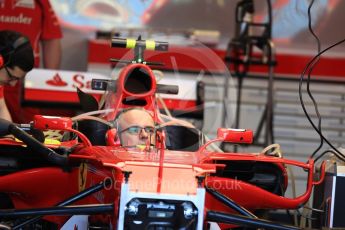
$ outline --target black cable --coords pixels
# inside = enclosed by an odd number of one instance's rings
[[[309,96],[313,103],[318,120],[318,128],[321,133],[321,123],[322,119],[320,114],[318,108],[316,101],[311,93],[310,88],[310,80],[311,74],[316,64],[319,62],[320,58],[319,56],[313,63],[308,72],[307,88],[307,92]],[[312,0],[309,5],[308,10],[308,29],[315,39],[317,43],[317,52],[320,53],[321,49],[321,45],[320,41],[318,37],[314,32],[311,23],[312,25],[311,14],[311,9],[315,1],[313,0]],[[323,141],[322,137],[320,135],[320,144],[310,157],[313,158],[316,153],[322,148],[324,142]]]
[[[345,156],[334,147],[328,140],[328,139],[323,136],[321,128],[321,116],[319,112],[317,104],[315,100],[310,91],[310,79],[311,73],[316,64],[319,62],[321,54],[322,54],[328,50],[344,42],[344,40],[342,40],[330,46],[321,52],[320,53],[321,47],[320,40],[314,32],[311,25],[311,9],[314,2],[314,0],[312,0],[309,5],[308,10],[308,27],[310,32],[316,40],[317,42],[318,49],[318,53],[308,64],[305,68],[301,76],[299,87],[299,92],[301,104],[304,112],[307,118],[320,137],[320,144],[316,150],[315,150],[311,156],[312,159],[316,154],[322,147],[324,141],[331,147],[336,151],[332,151],[339,160],[345,161]],[[302,97],[301,89],[304,76],[308,68],[307,90],[308,94],[312,101],[318,118],[318,127],[317,129],[315,125],[312,121],[305,107]],[[321,157],[326,153],[331,151],[325,151],[318,157],[317,157],[315,161],[321,158]]]
[[[325,138],[318,128],[315,125],[311,119],[306,109],[303,101],[301,88],[304,76],[308,68],[313,64],[315,60],[321,56],[321,55],[334,47],[339,45],[345,42],[345,39],[343,39],[339,41],[328,47],[317,54],[307,65],[304,69],[301,75],[299,85],[299,96],[301,105],[304,112],[308,120],[312,126],[315,130],[320,136],[329,146],[335,150],[337,157],[341,158],[345,157],[345,156],[330,143],[327,138]],[[345,159],[344,160],[342,161],[345,161]],[[339,153],[339,157],[338,155]]]
[[[327,150],[323,152],[313,161],[316,162],[322,157],[326,154],[328,153],[332,153],[339,159],[343,161],[345,161],[345,158],[342,158],[339,156],[337,154],[334,150]]]
[[[267,5],[268,9],[267,7],[268,13],[268,29],[267,34],[271,40],[272,36],[272,7],[271,0],[267,0]]]

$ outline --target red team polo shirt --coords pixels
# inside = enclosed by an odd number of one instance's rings
[[[14,30],[26,35],[29,39],[34,49],[35,57],[35,67],[39,67],[39,41],[42,40],[57,39],[62,38],[62,33],[56,16],[48,0],[0,0],[0,30]],[[19,87],[6,87],[6,101],[14,121],[17,122],[16,116],[20,117],[24,116],[20,108],[16,108],[19,106]],[[0,87],[0,97],[3,96],[3,87]],[[26,117],[25,120],[31,119],[30,117]],[[13,103],[16,105],[14,109]]]
[[[31,43],[34,48],[35,56],[35,66],[38,67],[39,65],[39,40],[47,40],[51,39],[62,38],[61,29],[56,16],[48,0],[0,0],[0,30],[14,30],[19,32],[25,35],[30,39]]]

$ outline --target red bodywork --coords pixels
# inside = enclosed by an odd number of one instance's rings
[[[0,191],[9,195],[16,209],[51,207],[91,186],[110,178],[113,182],[103,190],[77,202],[76,204],[105,204],[110,203],[114,205],[114,213],[106,215],[91,216],[91,220],[111,222],[113,229],[117,228],[121,190],[121,186],[124,181],[123,171],[131,171],[129,178],[130,191],[138,191],[143,193],[164,194],[196,194],[197,188],[205,185],[216,190],[252,212],[258,209],[296,209],[306,202],[310,197],[313,185],[322,182],[323,175],[319,182],[313,181],[314,163],[311,159],[306,163],[270,156],[253,153],[224,153],[211,151],[206,148],[214,142],[250,143],[252,138],[252,130],[239,130],[219,129],[217,138],[206,143],[194,152],[169,150],[165,149],[165,134],[158,131],[156,148],[150,149],[126,149],[111,141],[116,139],[116,129],[112,128],[107,132],[108,138],[106,146],[93,146],[87,136],[72,127],[73,121],[69,118],[65,118],[37,116],[33,124],[36,129],[44,130],[49,129],[67,131],[75,133],[79,138],[56,144],[46,144],[54,150],[62,147],[73,148],[68,157],[69,166],[65,168],[50,165],[46,167],[36,167],[7,174],[0,177]],[[291,165],[303,168],[308,174],[305,193],[295,198],[289,198],[273,193],[248,182],[227,177],[219,173],[227,167],[227,162],[262,162],[270,164],[279,169],[283,179],[283,191],[288,185],[286,166]],[[114,109],[101,118],[111,122],[121,109],[129,107],[127,100],[139,100],[144,103],[143,107],[151,112],[156,123],[162,124],[155,98],[156,86],[156,81],[151,69],[147,66],[142,64],[131,64],[123,69],[117,81],[116,92],[108,95],[107,103]],[[207,193],[205,203],[205,210],[214,210],[232,213],[233,211]],[[135,89],[131,88],[134,71],[139,83],[149,83],[148,87],[143,89]],[[21,146],[23,143],[6,139],[1,139],[0,144],[4,146]],[[60,226],[66,221],[66,217],[49,216],[45,218],[56,223]],[[196,176],[205,176],[205,180],[199,186]]]

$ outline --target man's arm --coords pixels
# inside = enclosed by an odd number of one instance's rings
[[[61,47],[61,43],[62,33],[58,19],[49,1],[50,0],[38,0],[34,2],[38,3],[42,10],[42,27],[41,25],[42,32],[40,38],[40,42],[42,47],[42,51],[41,55],[44,68],[53,69],[60,69],[61,51],[62,53]]]
[[[7,120],[12,121],[11,116],[6,105],[5,100],[4,98],[0,98],[0,118],[6,119]]]
[[[60,68],[61,52],[61,39],[51,39],[49,40],[43,40],[42,42],[42,46],[43,62],[44,68],[51,69],[58,69]]]

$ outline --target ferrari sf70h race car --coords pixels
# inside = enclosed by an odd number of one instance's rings
[[[205,141],[204,135],[198,130],[177,119],[161,115],[159,110],[156,94],[167,93],[173,94],[178,92],[177,87],[158,84],[151,68],[143,60],[143,50],[148,47],[167,51],[168,45],[163,42],[150,42],[139,40],[132,42],[135,52],[135,59],[123,68],[116,80],[93,80],[92,85],[93,89],[104,90],[105,105],[100,108],[97,101],[89,95],[79,91],[79,96],[82,103],[90,105],[90,111],[73,118],[36,115],[31,124],[19,125],[0,119],[0,162],[0,229],[153,229],[209,229],[216,225],[222,229],[241,227],[277,229],[296,229],[296,227],[283,225],[259,218],[256,214],[257,210],[278,209],[295,209],[301,207],[310,197],[313,186],[323,181],[324,169],[323,165],[320,179],[314,180],[314,163],[312,158],[306,163],[285,159],[279,156],[261,153],[240,153],[224,152],[213,146],[215,142],[251,144],[253,135],[251,130],[219,128],[215,139]],[[157,125],[154,132],[156,142],[130,149],[122,146],[119,141],[117,128],[113,122],[119,112],[130,107],[140,107],[151,113]],[[295,198],[283,197],[288,185],[287,170],[288,165],[299,167],[308,173],[305,193]],[[46,130],[62,132],[61,140],[45,140],[43,133]],[[113,38],[112,46],[122,46],[126,40]]]

